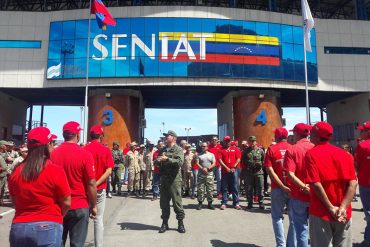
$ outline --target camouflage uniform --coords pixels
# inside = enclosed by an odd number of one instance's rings
[[[130,192],[134,189],[137,193],[139,191],[140,173],[139,159],[139,155],[137,151],[131,151],[131,150],[127,153],[126,158],[126,160],[128,172],[128,185],[127,187],[129,192]]]
[[[242,159],[246,167],[246,182],[245,180],[246,188],[246,192],[248,204],[253,204],[254,189],[258,197],[258,201],[261,206],[263,202],[263,195],[262,191],[263,185],[263,169],[262,171],[264,160],[264,150],[258,147],[253,148],[249,146],[243,153]]]
[[[184,156],[183,173],[183,188],[186,196],[187,194],[187,197],[190,193],[190,188],[192,188],[192,178],[191,180],[192,172],[192,163],[194,155],[191,151],[189,154],[186,154],[186,152]]]
[[[207,199],[208,203],[212,203],[213,199],[214,181],[214,174],[212,170],[207,173],[209,174],[206,174],[201,170],[198,171],[197,196],[198,202],[201,203],[204,201],[204,195],[206,194]],[[201,153],[196,159],[197,163],[198,163],[204,168],[208,168],[213,164],[211,163],[216,161],[214,155],[210,152],[206,152],[208,153]],[[203,155],[207,155],[212,158],[208,159],[210,164],[209,165],[205,165],[201,163],[199,157]]]
[[[122,187],[121,179],[121,175],[124,170],[124,158],[123,153],[120,149],[114,150],[113,148],[112,152],[112,156],[114,161],[114,168],[111,177],[111,182],[113,190],[114,192],[116,189],[116,184],[117,186],[119,196],[121,193],[121,185]]]
[[[8,168],[6,163],[3,157],[1,155],[0,158],[0,203],[2,203],[2,200],[4,196],[5,190],[5,186],[6,188],[7,182]]]
[[[160,188],[161,193],[160,200],[160,205],[162,210],[162,214],[161,218],[165,221],[168,221],[170,214],[170,202],[172,198],[174,211],[175,211],[177,220],[183,220],[185,216],[182,203],[181,190],[182,185],[181,168],[183,164],[184,159],[184,155],[182,149],[176,144],[171,147],[166,147],[159,151],[159,156],[164,155],[169,158],[165,161],[160,162],[156,161],[153,164],[159,167],[161,176],[160,179],[161,183]]]
[[[144,171],[144,190],[147,191],[151,189],[151,180],[153,168],[153,151],[147,150],[144,157],[145,170]]]

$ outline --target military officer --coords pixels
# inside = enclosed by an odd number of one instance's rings
[[[253,207],[253,203],[254,189],[258,198],[259,208],[264,210],[262,189],[263,187],[263,169],[262,171],[264,160],[264,153],[263,149],[257,146],[257,140],[255,136],[250,136],[248,139],[248,147],[243,154],[242,159],[246,167],[246,182],[245,180],[246,188],[247,200],[248,202],[247,209],[251,209]]]
[[[130,196],[134,188],[135,192],[135,194],[138,198],[139,194],[139,190],[140,174],[139,157],[137,150],[136,151],[137,146],[138,146],[136,142],[132,142],[130,145],[130,151],[127,152],[126,156],[126,160],[128,172],[128,192],[126,196]]]
[[[149,142],[147,144],[147,149],[145,153],[144,159],[145,167],[143,179],[144,179],[144,192],[143,197],[146,197],[151,186],[150,182],[151,182],[153,167],[153,160],[154,148],[154,144],[153,144]]]
[[[170,200],[172,199],[174,211],[175,211],[178,222],[178,233],[185,233],[185,228],[183,222],[185,215],[183,208],[182,202],[181,191],[182,184],[181,171],[181,167],[183,164],[184,158],[184,154],[181,148],[176,144],[177,135],[174,131],[170,130],[166,133],[164,133],[166,145],[163,149],[159,151],[158,157],[155,159],[154,165],[159,167],[161,176],[160,180],[161,182],[161,189],[160,204],[162,212],[162,216],[161,217],[163,221],[159,231],[159,233],[163,233],[169,229],[168,222],[170,214]]]
[[[145,158],[145,146],[144,144],[140,144],[138,154],[138,161],[140,169],[140,177],[139,188],[140,194],[142,190],[142,195],[144,195],[145,187],[144,175],[146,170],[146,165],[144,160]]]
[[[183,168],[183,184],[184,196],[190,196],[190,189],[193,186],[191,182],[192,182],[191,175],[192,177],[192,163],[194,156],[194,155],[191,150],[191,146],[190,144],[186,144],[185,147],[184,161]]]
[[[111,192],[116,193],[116,184],[117,186],[117,194],[120,195],[121,195],[121,185],[122,187],[121,180],[121,175],[123,171],[124,167],[124,158],[123,153],[119,148],[119,143],[118,141],[114,141],[113,144],[112,155],[114,162],[114,168],[111,177],[111,182],[113,190],[114,191]]]

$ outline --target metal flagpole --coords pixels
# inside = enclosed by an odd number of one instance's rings
[[[88,123],[88,92],[89,68],[89,62],[90,42],[90,38],[91,18],[91,10],[92,0],[90,0],[89,10],[88,21],[88,36],[87,43],[86,62],[86,73],[85,94],[84,113],[84,122],[83,129],[84,127],[83,134],[83,143],[87,143]]]
[[[306,106],[306,123],[311,125],[310,114],[309,98],[308,89],[308,84],[307,67],[307,63],[306,48],[305,29],[305,22],[304,18],[303,11],[305,11],[303,4],[303,1],[301,1],[301,6],[303,25],[303,32],[304,56],[304,63],[305,81],[305,88]]]

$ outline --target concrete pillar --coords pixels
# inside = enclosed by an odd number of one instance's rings
[[[111,148],[113,141],[119,141],[122,148],[126,143],[134,141],[140,142],[141,138],[140,123],[140,119],[143,115],[143,104],[141,95],[139,91],[131,90],[107,89],[92,89],[89,93],[89,98],[88,102],[89,110],[89,128],[94,125],[98,124],[103,126],[105,135],[103,142]],[[89,133],[88,135],[88,141],[89,139]]]
[[[274,129],[282,126],[281,111],[279,96],[280,96],[278,92],[266,90],[262,90],[260,91],[238,91],[232,92],[225,96],[218,106],[219,126],[227,126],[225,135],[230,135],[241,143],[242,140],[246,140],[249,136],[254,135],[257,137],[258,143],[267,148],[271,143],[274,137]]]

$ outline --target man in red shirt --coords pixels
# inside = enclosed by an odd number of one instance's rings
[[[360,197],[362,202],[367,224],[365,229],[364,236],[364,246],[370,246],[370,122],[366,122],[357,128],[361,131],[360,135],[364,141],[358,144],[355,155],[358,178]]]
[[[160,171],[158,166],[154,166],[153,175],[153,183],[152,187],[153,195],[152,201],[154,201],[158,199],[160,192],[159,183],[160,185]],[[162,141],[160,139],[157,143],[157,148],[155,152],[153,154],[153,160],[156,160],[158,156],[160,151],[164,148],[164,145]]]
[[[225,136],[223,140],[224,142],[224,146],[219,153],[218,160],[221,165],[221,189],[223,198],[222,201],[221,210],[226,209],[226,205],[228,200],[228,188],[232,189],[231,190],[233,201],[233,207],[238,210],[242,209],[239,204],[238,185],[238,175],[236,170],[241,158],[241,154],[239,149],[230,145],[231,140],[230,136]]]
[[[102,140],[104,136],[103,127],[98,125],[96,125],[90,128],[90,134],[91,142],[85,146],[85,150],[91,153],[94,159],[95,169],[95,174],[97,190],[97,215],[94,221],[94,241],[96,247],[102,247],[103,245],[104,226],[103,219],[105,207],[105,198],[106,200],[105,192],[107,185],[107,178],[111,175],[114,164],[110,149],[102,144]]]
[[[208,151],[212,153],[213,153],[216,158],[216,166],[213,170],[215,178],[216,178],[217,196],[218,198],[222,198],[221,187],[221,169],[220,164],[217,158],[219,156],[219,152],[222,147],[221,146],[219,143],[218,137],[216,136],[215,135],[212,139],[212,141],[208,148]]]
[[[70,209],[63,220],[63,245],[65,245],[68,234],[69,234],[71,247],[80,247],[84,246],[87,234],[89,217],[89,208],[92,218],[96,217],[97,212],[96,203],[96,186],[94,162],[92,155],[78,145],[80,138],[80,133],[81,129],[79,123],[73,121],[66,123],[63,127],[63,135],[65,142],[52,151],[51,156],[52,162],[63,167],[68,179],[68,182],[71,189],[71,205]]]
[[[293,129],[293,134],[296,144],[289,148],[285,155],[284,164],[284,169],[287,173],[289,179],[291,192],[290,205],[288,209],[289,214],[292,215],[293,223],[297,239],[297,246],[308,247],[308,219],[309,197],[309,191],[310,193],[309,185],[305,183],[306,169],[304,159],[306,152],[314,147],[314,144],[309,141],[307,137],[310,134],[311,126],[303,123],[297,123]]]
[[[290,223],[286,242],[285,238],[283,222],[285,207],[289,205],[291,191],[283,169],[284,159],[286,152],[290,147],[291,145],[287,143],[288,131],[284,128],[277,128],[275,131],[275,138],[276,144],[269,147],[266,153],[264,164],[271,180],[271,211],[272,223],[275,235],[276,245],[280,247],[288,246],[286,247],[295,246],[295,238],[294,225]],[[291,221],[291,217],[289,214],[289,221]]]
[[[343,150],[330,144],[328,141],[332,138],[333,130],[332,126],[325,122],[318,122],[313,127],[311,131],[311,140],[316,146],[307,152],[305,157],[306,173],[306,182],[310,184],[311,192],[310,197],[309,218],[310,238],[312,246],[348,246],[352,246],[351,229],[351,221],[352,212],[351,201],[354,196],[357,184],[353,160],[350,154]]]

